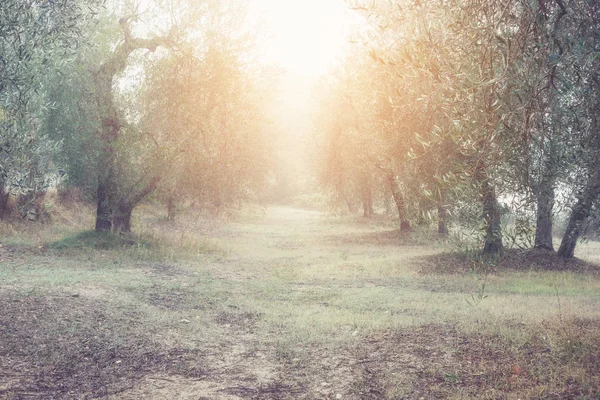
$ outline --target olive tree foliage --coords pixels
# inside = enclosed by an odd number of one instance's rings
[[[98,159],[96,230],[130,232],[132,211],[139,202],[157,189],[160,181],[168,174],[169,168],[180,155],[172,151],[172,144],[180,140],[174,127],[166,130],[155,124],[149,123],[145,117],[157,109],[149,110],[144,106],[151,107],[152,101],[145,104],[137,100],[146,91],[153,91],[147,86],[157,82],[147,78],[146,72],[154,62],[159,64],[171,54],[184,54],[201,60],[210,48],[217,54],[216,59],[230,50],[226,46],[212,45],[215,38],[210,36],[204,28],[213,26],[223,13],[223,1],[183,1],[176,2],[156,2],[148,12],[139,12],[135,5],[114,11],[113,16],[119,15],[119,40],[113,43],[112,48],[92,71],[93,97],[98,117],[98,129],[96,137],[100,147]],[[160,111],[164,114],[174,112],[175,105],[163,103]],[[227,36],[229,27],[220,25],[219,35]],[[158,100],[168,93],[160,91],[152,93]],[[213,92],[205,90],[211,96],[216,95],[221,88],[215,87]],[[224,123],[229,109],[225,108],[220,122]],[[189,112],[203,113],[201,108]],[[219,66],[228,66],[226,62]],[[233,132],[237,127],[230,127]]]
[[[160,192],[167,204],[169,219],[173,218],[178,203],[188,200],[214,213],[221,213],[227,207],[244,200],[255,199],[264,187],[271,163],[269,121],[265,113],[265,106],[270,97],[270,76],[262,71],[253,60],[254,34],[246,27],[244,10],[234,3],[222,2],[204,22],[201,37],[193,37],[176,51],[163,58],[149,69],[148,84],[143,95],[143,113],[141,121],[144,129],[150,132],[166,151],[162,179],[159,185]]]
[[[53,80],[47,84],[45,97],[50,106],[42,121],[41,129],[47,136],[51,140],[58,145],[52,156],[53,163],[62,176],[60,184],[65,188],[75,189],[80,192],[89,200],[94,199],[97,184],[98,156],[101,146],[95,134],[99,128],[95,105],[93,101],[93,89],[91,72],[83,64],[64,69],[59,73],[50,74]]]
[[[573,208],[558,254],[566,258],[573,257],[575,246],[600,190],[597,181],[597,153],[599,145],[594,124],[598,108],[596,79],[598,75],[598,6],[595,2],[554,0],[533,3],[523,1],[513,2],[504,20],[506,26],[511,27],[511,34],[498,37],[503,47],[515,49],[513,57],[507,57],[506,69],[509,89],[501,99],[502,105],[504,132],[500,138],[501,150],[508,162],[505,168],[503,183],[507,193],[520,195],[534,210],[531,214],[535,223],[535,247],[553,251],[553,220],[555,206]],[[561,198],[569,201],[558,202]]]
[[[448,1],[405,1],[353,3],[354,8],[365,12],[379,35],[371,36],[368,43],[380,64],[390,71],[390,81],[405,93],[416,87],[420,106],[411,111],[428,115],[427,122],[413,132],[422,146],[411,149],[410,154],[421,173],[418,177],[425,192],[432,193],[427,177],[433,175],[438,183],[432,186],[442,199],[449,189],[459,203],[470,204],[475,193],[481,204],[479,214],[484,222],[484,253],[497,253],[503,250],[500,199],[518,199],[526,204],[519,212],[535,221],[535,246],[552,250],[552,220],[557,190],[561,198],[572,199],[572,212],[558,255],[572,258],[574,248],[600,190],[598,166],[598,39],[599,35],[598,4],[583,0],[545,0],[537,2],[518,0],[473,1],[452,0]],[[397,144],[389,142],[389,147],[398,148]],[[392,113],[402,112],[397,107]]]
[[[590,143],[588,117],[593,106],[593,99],[582,96],[594,85],[590,78],[594,70],[594,36],[594,6],[585,2],[554,0],[535,3],[519,2],[519,16],[521,25],[528,27],[528,34],[522,36],[522,56],[510,66],[509,73],[512,83],[512,91],[506,99],[507,105],[513,112],[507,126],[513,133],[508,151],[512,152],[511,169],[514,173],[513,190],[527,194],[534,209],[535,231],[535,247],[553,251],[553,220],[557,211],[570,206],[586,179],[584,175],[589,172],[590,158],[598,144]],[[574,240],[570,255],[559,250],[561,256],[573,257]],[[590,28],[581,29],[582,25]]]
[[[438,185],[430,178],[437,177],[440,182],[448,182],[450,178],[478,191],[482,206],[481,214],[486,223],[484,252],[494,253],[502,251],[499,208],[496,191],[497,179],[494,173],[501,161],[495,156],[496,138],[502,129],[498,101],[505,88],[505,56],[496,44],[496,22],[504,5],[499,1],[482,8],[471,9],[456,3],[454,8],[437,2],[405,2],[355,3],[354,8],[365,11],[378,34],[368,39],[372,57],[388,73],[382,74],[384,101],[379,102],[379,137],[386,155],[379,165],[386,173],[393,187],[397,171],[408,171],[404,186],[413,187],[435,197],[434,201],[438,206],[441,233],[445,233],[446,189],[443,184]],[[451,147],[457,158],[451,162],[461,163],[460,176],[450,176],[454,171],[446,165],[434,166],[432,154],[438,154]],[[403,203],[399,190],[391,190],[398,204]],[[411,168],[424,165],[429,167],[418,171]]]
[[[513,81],[512,92],[507,99],[510,108],[521,111],[521,115],[515,114],[508,124],[511,129],[517,133],[512,144],[513,154],[511,168],[517,171],[514,190],[527,193],[530,204],[535,205],[536,223],[534,246],[541,249],[553,250],[552,222],[555,199],[555,189],[562,172],[571,168],[566,156],[575,143],[569,143],[569,129],[565,122],[564,115],[557,106],[561,101],[557,88],[560,83],[554,80],[557,65],[552,61],[554,52],[558,50],[555,35],[563,17],[557,2],[549,2],[545,4],[522,3],[521,20],[529,22],[530,33],[523,47],[523,56],[521,62],[513,64],[509,72]]]
[[[130,231],[132,210],[140,201],[166,182],[174,182],[178,192],[210,200],[216,207],[257,191],[268,163],[267,148],[263,135],[267,123],[259,108],[261,103],[259,71],[250,72],[250,33],[242,30],[244,13],[236,0],[125,2],[110,1],[98,16],[95,7],[80,8],[81,1],[15,2],[0,10],[3,21],[1,43],[3,49],[0,87],[3,102],[0,112],[2,127],[2,188],[9,183],[32,187],[31,177],[43,180],[50,165],[66,171],[67,184],[79,187],[97,201],[96,230]],[[183,73],[171,75],[174,67]],[[190,182],[175,182],[185,176]],[[32,13],[18,13],[28,7]],[[177,121],[169,118],[179,112]],[[206,139],[200,147],[199,137]],[[85,36],[80,34],[87,27]]]
[[[45,87],[49,82],[48,77],[52,71],[58,71],[71,65],[79,48],[86,40],[85,32],[96,18],[102,2],[83,0],[42,1],[35,0],[5,0],[0,7],[0,217],[5,214],[9,192],[33,195],[47,184],[47,174],[52,165],[52,158],[59,144],[49,139],[41,129],[42,121],[50,107],[45,96]]]
[[[504,17],[515,8],[515,1],[462,2],[457,0],[443,3],[433,1],[413,2],[383,2],[355,7],[368,11],[371,19],[380,34],[372,40],[377,60],[389,70],[390,81],[403,96],[400,106],[389,110],[400,123],[395,129],[403,129],[416,138],[419,145],[403,150],[400,143],[389,142],[389,146],[409,154],[419,168],[419,173],[412,175],[425,194],[437,203],[440,223],[440,232],[444,232],[449,188],[456,194],[462,194],[467,203],[472,197],[479,198],[481,206],[479,214],[484,223],[484,252],[493,254],[503,251],[499,198],[499,191],[503,179],[502,172],[508,160],[502,146],[507,135],[506,120],[512,115],[504,108],[504,97],[509,90],[508,65],[519,55],[520,47],[505,45],[519,36],[521,27]],[[413,119],[411,124],[404,123]]]
[[[559,257],[572,258],[577,242],[592,211],[594,203],[600,199],[600,3],[574,0],[566,2],[559,1],[559,13],[564,17],[556,31],[557,50],[555,56],[556,69],[551,79],[563,81],[558,90],[562,101],[556,105],[558,115],[565,115],[570,133],[575,139],[576,151],[570,155],[578,170],[571,172],[574,196],[570,217],[558,251]]]
[[[143,50],[154,52],[160,46],[166,47],[172,44],[170,36],[159,35],[148,38],[135,36],[131,26],[138,20],[135,14],[119,18],[119,24],[122,31],[121,40],[115,48],[93,73],[96,106],[99,112],[100,128],[97,134],[102,146],[99,161],[102,168],[98,171],[96,231],[111,231],[128,232],[131,228],[131,217],[133,209],[141,200],[154,190],[160,175],[154,171],[133,177],[130,166],[138,164],[132,159],[130,151],[134,136],[140,136],[136,126],[128,126],[115,100],[113,85],[115,79],[126,70],[130,56],[134,51]]]
[[[362,201],[364,217],[373,214],[373,198],[377,193],[385,201],[394,203],[400,222],[401,230],[410,231],[410,221],[419,212],[421,196],[416,181],[412,179],[414,166],[409,157],[409,151],[417,142],[413,133],[424,130],[423,125],[428,123],[425,114],[418,112],[417,93],[410,87],[414,80],[397,82],[390,76],[390,72],[373,51],[356,45],[353,52],[328,85],[323,87],[319,96],[321,101],[320,112],[316,119],[315,132],[320,150],[320,159],[317,165],[321,184],[329,189],[352,210],[353,199],[358,197]]]
[[[482,207],[482,215],[485,222],[484,253],[497,253],[503,250],[499,195],[507,195],[506,181],[511,179],[512,172],[507,168],[511,155],[510,148],[512,133],[506,126],[517,110],[507,107],[506,98],[513,89],[510,77],[511,66],[521,58],[523,42],[522,36],[529,28],[527,24],[521,24],[518,15],[520,9],[516,0],[497,0],[488,2],[467,2],[456,1],[448,11],[453,17],[454,25],[449,26],[452,39],[449,50],[455,52],[455,57],[450,65],[441,64],[457,77],[452,87],[459,95],[459,99],[445,98],[444,102],[452,108],[449,114],[457,129],[453,136],[460,149],[465,168],[464,174],[478,190]]]
[[[374,97],[368,86],[370,81],[368,77],[370,72],[376,72],[370,67],[377,67],[359,53],[352,56],[336,74],[321,86],[319,93],[314,93],[320,102],[314,121],[313,133],[318,147],[316,166],[319,183],[333,193],[336,201],[344,204],[350,212],[354,212],[357,200],[362,203],[363,215],[367,218],[373,214],[373,202],[374,192],[381,177],[373,161],[378,150],[376,142],[367,136],[373,119]]]
[[[508,16],[518,7],[513,0],[483,2],[449,2],[446,7],[438,9],[430,3],[428,8],[419,10],[424,20],[422,24],[424,34],[416,42],[423,49],[428,49],[426,61],[421,68],[427,68],[431,73],[435,107],[444,117],[439,127],[430,136],[435,147],[450,143],[456,157],[450,161],[454,166],[457,188],[463,187],[463,200],[468,202],[470,197],[478,198],[481,204],[480,215],[484,222],[483,252],[490,254],[502,252],[504,246],[502,239],[500,196],[507,194],[505,182],[511,178],[506,173],[511,154],[505,150],[512,133],[506,126],[514,111],[506,107],[505,97],[512,91],[509,73],[511,64],[521,56],[520,36],[525,28]],[[432,31],[424,25],[431,20],[436,21],[436,28]]]
[[[99,135],[101,116],[95,97],[94,72],[103,61],[112,51],[113,44],[118,41],[120,33],[119,21],[107,11],[103,11],[99,16],[91,31],[87,33],[88,39],[85,45],[78,50],[75,62],[56,71],[49,71],[44,95],[49,107],[42,122],[42,130],[53,141],[60,144],[53,157],[54,164],[63,174],[61,185],[66,188],[74,189],[90,201],[95,200],[98,182],[98,171],[102,168],[99,157],[103,148]]]

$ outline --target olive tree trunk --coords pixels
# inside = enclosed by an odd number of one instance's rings
[[[118,182],[117,145],[120,138],[122,125],[117,108],[113,100],[113,94],[112,90],[114,77],[123,72],[127,66],[127,61],[130,54],[137,49],[146,49],[154,52],[158,46],[167,46],[171,43],[169,37],[158,37],[150,39],[133,38],[129,24],[131,17],[126,17],[119,20],[125,38],[116,48],[109,58],[103,63],[95,74],[94,79],[96,90],[96,99],[101,121],[101,127],[98,136],[103,145],[99,163],[104,169],[99,173],[97,193],[96,231],[107,231],[128,232],[131,228],[131,216],[133,208],[146,196],[154,190],[158,182],[158,177],[151,178],[148,183],[128,188],[120,187]]]
[[[534,248],[538,248],[553,251],[553,229],[552,216],[555,199],[554,180],[549,178],[544,178],[540,184],[537,195],[537,208],[536,227]]]
[[[399,220],[400,220],[400,232],[411,232],[411,227],[410,223],[407,218],[406,206],[404,198],[400,189],[395,175],[391,174],[388,174],[387,178],[390,190],[391,193],[397,208]]]
[[[476,167],[474,177],[479,186],[481,198],[483,216],[486,226],[485,232],[483,253],[492,255],[502,253],[504,249],[502,241],[501,220],[500,210],[496,195],[495,188],[490,180],[485,167],[481,162]]]
[[[556,132],[550,131],[548,139],[542,142],[542,152],[544,158],[539,178],[539,182],[534,187],[534,192],[536,196],[536,204],[537,208],[536,215],[536,227],[534,247],[540,249],[554,251],[553,242],[553,224],[552,219],[555,200],[555,187],[559,166],[559,142],[556,137]],[[554,98],[555,93],[552,89],[549,102]],[[547,125],[551,125],[553,121],[549,120]]]
[[[589,181],[585,188],[579,197],[576,204],[573,206],[569,221],[558,251],[559,256],[566,259],[574,257],[574,251],[578,240],[583,232],[585,223],[589,216],[593,203],[597,200],[600,195],[600,151],[598,151],[595,166]]]

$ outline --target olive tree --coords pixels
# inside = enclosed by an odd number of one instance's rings
[[[53,157],[58,147],[57,143],[49,139],[41,129],[41,122],[50,107],[45,96],[45,86],[49,73],[65,68],[73,63],[78,49],[87,39],[86,32],[95,20],[102,2],[83,0],[48,1],[28,0],[5,0],[0,8],[0,218],[5,214],[9,191],[32,194],[45,185],[45,179]]]

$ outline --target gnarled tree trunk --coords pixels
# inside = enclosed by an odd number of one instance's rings
[[[99,174],[97,196],[96,231],[107,231],[128,232],[131,228],[131,214],[134,206],[152,191],[156,186],[159,177],[153,177],[148,184],[129,188],[119,188],[117,172],[117,144],[121,134],[122,127],[117,108],[113,100],[112,86],[114,77],[123,72],[127,66],[127,61],[130,54],[137,49],[147,49],[154,52],[158,46],[167,46],[170,41],[168,37],[160,37],[149,39],[134,38],[131,34],[129,23],[131,16],[119,20],[124,36],[124,41],[119,44],[109,59],[104,62],[95,74],[96,98],[97,104],[101,117],[101,130],[98,135],[103,144],[103,149],[100,159],[100,165],[105,169]]]

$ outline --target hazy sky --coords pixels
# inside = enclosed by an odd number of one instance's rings
[[[296,182],[304,182],[309,167],[306,163],[305,144],[309,138],[308,134],[312,128],[312,112],[315,101],[311,96],[312,88],[325,75],[333,69],[350,45],[348,41],[353,25],[359,23],[360,18],[355,11],[349,10],[343,0],[248,0],[249,8],[249,19],[260,21],[260,28],[268,38],[259,47],[265,64],[281,66],[286,72],[281,76],[276,99],[271,112],[271,116],[282,135],[278,147],[281,153],[283,164],[279,167],[285,170],[288,177]]]
[[[280,65],[294,75],[315,77],[327,73],[335,62],[344,52],[344,48],[348,46],[348,37],[352,24],[357,24],[358,18],[345,4],[343,0],[248,0],[250,5],[250,13],[264,22],[264,28],[269,38],[262,46],[266,62]]]

